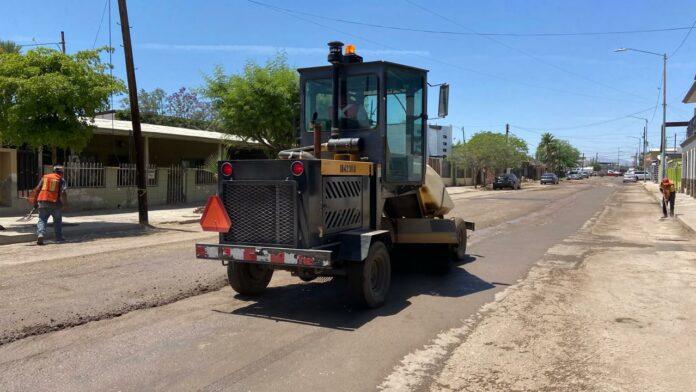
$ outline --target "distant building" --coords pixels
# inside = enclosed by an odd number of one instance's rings
[[[452,154],[452,125],[438,125],[428,124],[427,133],[427,141],[428,163],[437,173],[444,177],[449,177],[451,174],[450,166],[445,159]]]
[[[451,154],[452,150],[452,125],[441,126],[429,124],[428,127],[428,157],[440,157],[445,158]]]
[[[661,153],[659,148],[654,148],[649,150],[645,157],[645,163],[646,171],[650,172],[652,177],[654,181],[658,181],[659,176]],[[665,156],[668,163],[675,160],[681,160],[682,156],[682,148],[680,147],[675,148],[665,148]]]

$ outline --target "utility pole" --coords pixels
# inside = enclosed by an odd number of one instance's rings
[[[506,144],[508,144],[509,132],[509,124],[506,123],[505,128],[505,134],[506,140]]]
[[[148,213],[145,162],[144,157],[143,141],[141,129],[135,72],[132,50],[130,32],[130,27],[128,19],[126,0],[118,0],[120,18],[127,75],[134,142],[135,142],[136,164],[136,178],[139,215],[139,221],[141,225],[148,225]]]
[[[666,144],[666,101],[667,97],[666,93],[667,85],[667,55],[665,52],[663,55],[663,106],[663,120],[661,132],[661,177],[666,177],[666,158],[665,154]]]
[[[620,171],[620,146],[617,151],[617,171]]]
[[[61,38],[60,43],[62,53],[65,54],[66,52],[66,45],[65,40],[64,31],[61,31],[60,34]]]

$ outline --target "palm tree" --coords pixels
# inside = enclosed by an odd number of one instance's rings
[[[558,152],[557,145],[558,145],[557,141],[554,136],[550,133],[546,132],[542,136],[539,144],[536,151],[536,159],[545,164],[549,169],[553,170],[557,167]]]
[[[0,40],[0,54],[5,53],[20,53],[21,49],[21,46],[12,41],[8,40]]]

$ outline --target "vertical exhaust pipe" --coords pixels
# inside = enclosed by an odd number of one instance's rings
[[[338,114],[339,106],[339,78],[340,66],[343,61],[343,57],[342,48],[344,44],[339,41],[333,41],[328,43],[329,49],[328,60],[332,65],[332,101],[331,124],[331,138],[339,138],[339,118]]]
[[[311,123],[313,130],[313,154],[316,159],[321,159],[321,135],[322,131],[320,126],[318,126],[316,122],[317,120],[318,114],[315,110],[312,117],[312,123]]]

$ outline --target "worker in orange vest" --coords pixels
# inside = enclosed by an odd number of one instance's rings
[[[36,201],[39,213],[39,220],[37,226],[37,245],[43,245],[47,222],[49,217],[53,217],[55,237],[56,243],[65,242],[62,233],[62,208],[67,202],[66,188],[67,188],[66,182],[63,176],[64,170],[62,166],[56,165],[53,169],[53,173],[44,175],[35,189]]]
[[[667,205],[669,202],[670,210],[670,216],[674,216],[675,203],[676,193],[676,189],[675,185],[672,181],[667,178],[664,178],[661,183],[659,188],[663,195],[663,200],[662,204],[663,210],[663,217],[667,218]]]

